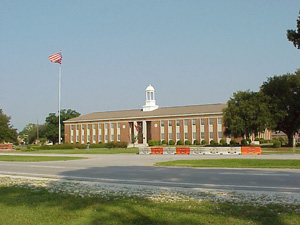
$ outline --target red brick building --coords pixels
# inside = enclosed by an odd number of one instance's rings
[[[229,143],[231,138],[224,135],[224,127],[222,121],[222,111],[226,104],[219,104],[199,105],[172,107],[166,107],[160,108],[156,105],[155,98],[155,90],[150,84],[146,90],[146,103],[142,109],[102,112],[91,113],[68,120],[64,121],[65,131],[65,142],[72,143],[106,143],[112,141],[124,141],[129,143],[142,144],[146,145],[149,140],[184,141],[188,140],[192,143],[196,140],[200,141],[205,140],[209,143],[212,139],[218,142],[223,139]],[[264,139],[270,139],[269,132],[263,133]]]

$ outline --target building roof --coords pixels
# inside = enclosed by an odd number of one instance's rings
[[[136,119],[150,118],[161,117],[171,117],[184,116],[201,115],[214,114],[218,114],[222,113],[222,110],[228,106],[225,104],[210,104],[208,105],[195,105],[187,106],[165,107],[159,108],[153,111],[142,111],[141,109],[129,110],[112,111],[102,112],[96,112],[84,115],[64,121],[65,123],[72,122],[80,122],[97,121],[106,120],[104,121],[113,120]]]

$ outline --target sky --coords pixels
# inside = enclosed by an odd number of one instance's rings
[[[247,90],[258,91],[260,86],[270,77],[294,72],[300,68],[300,53],[286,37],[286,29],[296,29],[296,22],[300,8],[300,0],[183,0],[53,0],[49,1],[31,0],[0,0],[0,109],[11,118],[11,124],[20,131],[29,123],[44,123],[49,113],[58,112],[58,82],[59,64],[48,61],[48,56],[62,51],[63,58],[62,65],[61,108],[76,110],[82,114],[105,111],[140,109],[145,103],[145,89],[150,84],[156,89],[156,104],[165,107],[221,103],[226,103],[234,92]]]

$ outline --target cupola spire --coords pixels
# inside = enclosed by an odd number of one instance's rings
[[[146,98],[145,105],[143,107],[143,111],[152,111],[158,109],[159,106],[156,105],[155,96],[155,90],[151,84],[146,88],[145,92],[146,94]]]

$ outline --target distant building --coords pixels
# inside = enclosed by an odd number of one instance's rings
[[[164,107],[160,108],[156,105],[155,94],[155,90],[150,84],[146,89],[146,99],[145,104],[141,109],[101,112],[97,112],[84,115],[64,121],[65,131],[65,142],[72,143],[101,143],[124,141],[130,144],[140,144],[147,145],[149,140],[164,140],[168,141],[173,140],[176,142],[179,140],[184,141],[188,140],[192,143],[196,140],[200,141],[205,140],[209,143],[212,140],[219,142],[222,138],[229,143],[231,138],[224,135],[225,128],[222,121],[222,110],[228,105],[224,104],[215,104],[169,107]],[[270,140],[270,132],[263,133],[259,136]]]

